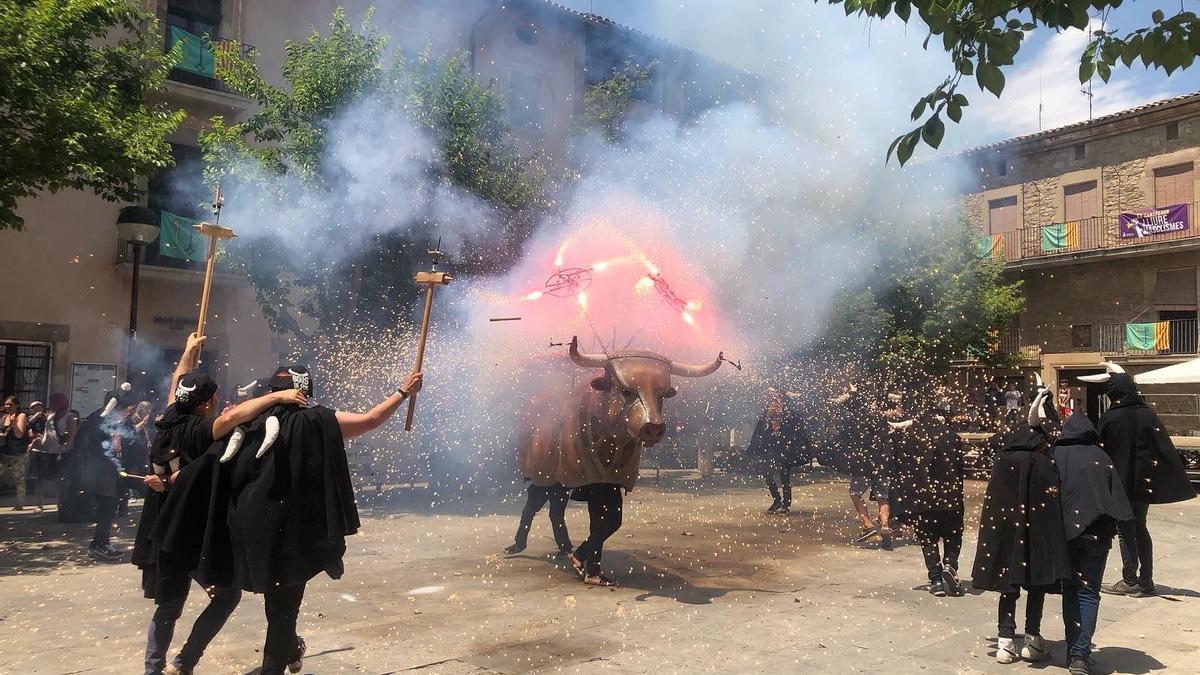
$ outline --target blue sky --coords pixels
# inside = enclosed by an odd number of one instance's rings
[[[842,9],[802,0],[767,2],[759,0],[557,0],[574,9],[593,12],[776,79],[793,76],[821,81],[820,63],[815,70],[795,67],[795,60],[820,60],[813,53],[835,55],[846,43],[870,54],[888,78],[883,96],[896,98],[895,133],[903,132],[912,103],[938,83],[949,71],[949,62],[942,51],[922,52],[923,31],[915,25],[907,27],[894,18],[872,24],[856,17],[845,17]],[[1088,119],[1088,101],[1077,79],[1078,59],[1087,38],[1083,31],[1056,32],[1041,29],[1027,39],[1014,65],[1006,69],[1007,88],[999,101],[969,82],[965,91],[972,103],[962,125],[948,129],[945,151],[1038,131],[1041,104],[1041,128],[1051,128]],[[1093,116],[1100,116],[1159,99],[1200,90],[1200,64],[1167,77],[1162,70],[1148,71],[1137,62],[1129,69],[1117,68],[1108,84],[1093,80]],[[1108,15],[1107,26],[1126,30],[1150,24],[1150,13],[1159,8],[1169,15],[1183,7],[1200,12],[1200,0],[1129,0]],[[881,91],[880,85],[846,81],[844,90],[859,101]],[[788,44],[797,45],[790,54]]]

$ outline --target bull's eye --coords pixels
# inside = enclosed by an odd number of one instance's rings
[[[670,387],[661,392],[660,396],[664,398],[670,398],[676,396],[678,392],[676,388]]]
[[[627,388],[622,388],[622,394],[627,398],[631,398],[635,395],[635,391],[631,389]]]

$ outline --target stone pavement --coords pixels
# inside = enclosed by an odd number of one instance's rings
[[[802,475],[791,516],[764,516],[765,491],[728,477],[705,482],[674,472],[657,487],[649,476],[626,500],[623,529],[610,541],[605,562],[622,585],[615,589],[585,588],[561,566],[542,556],[554,549],[544,511],[535,522],[530,549],[514,558],[496,554],[510,542],[523,496],[430,508],[421,490],[392,490],[381,496],[362,494],[363,532],[350,539],[345,578],[336,582],[322,576],[310,583],[299,627],[310,647],[305,673],[510,673],[546,671],[620,673],[728,672],[1015,673],[1030,668],[1062,673],[1065,650],[1057,597],[1048,598],[1042,632],[1055,650],[1053,664],[1000,666],[993,661],[995,594],[938,599],[925,592],[920,550],[912,543],[890,552],[846,543],[856,532],[843,481],[823,475]],[[83,554],[89,528],[55,524],[53,515],[5,510],[0,520],[0,673],[139,673],[144,630],[153,606],[140,596],[138,572],[131,566],[92,564]],[[1200,673],[1200,527],[1200,501],[1151,509],[1159,588],[1165,595],[1152,599],[1102,598],[1096,673]],[[248,595],[199,667],[198,673],[249,673],[258,665],[263,628],[261,597]],[[982,484],[969,481],[968,533],[961,566],[970,569]],[[573,503],[567,522],[577,542],[586,531],[586,509]],[[176,635],[177,648],[201,605],[196,588]],[[1105,581],[1117,579],[1120,559],[1114,547]],[[134,529],[128,518],[117,542],[128,546]]]

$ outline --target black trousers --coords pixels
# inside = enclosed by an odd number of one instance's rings
[[[555,541],[560,551],[571,551],[573,547],[565,522],[565,513],[569,499],[569,489],[562,485],[540,486],[530,484],[527,489],[527,497],[514,542],[523,549],[527,544],[528,536],[534,517],[549,501],[549,516]]]
[[[261,671],[261,675],[282,675],[285,671],[287,664],[296,660],[299,655],[299,646],[296,634],[296,624],[305,589],[305,583],[277,588],[264,593],[265,611],[267,626]]]
[[[784,508],[790,508],[792,500],[792,489],[791,482],[793,469],[790,465],[776,466],[772,465],[765,471],[765,480],[767,488],[770,494],[775,501],[780,503]],[[782,494],[781,494],[779,485],[776,481],[777,474],[782,484]]]
[[[622,523],[623,495],[621,486],[604,484],[589,486],[588,508],[590,520],[588,538],[575,550],[575,557],[584,563],[588,575],[595,576],[601,573],[601,560],[605,541],[618,531]]]
[[[118,506],[118,497],[95,497],[96,511],[96,525],[91,546],[99,548],[108,546],[111,540],[112,528],[115,519]]]
[[[998,637],[1003,638],[1015,638],[1016,621],[1015,620],[1016,606],[1020,596],[1020,590],[1001,594],[998,607]],[[1045,596],[1044,591],[1027,591],[1024,636],[1039,636]]]
[[[155,598],[156,608],[148,628],[145,668],[146,674],[161,673],[166,665],[167,654],[177,622],[183,611],[192,581],[187,574],[179,574],[162,580],[159,596]],[[241,591],[234,588],[215,587],[207,590],[209,597],[209,603],[196,620],[184,646],[175,660],[175,664],[189,670],[194,669],[208,646],[224,625],[240,601]]]
[[[1142,502],[1131,502],[1135,518],[1130,521],[1118,522],[1119,546],[1122,562],[1122,575],[1125,583],[1138,585],[1153,588],[1153,544],[1146,524],[1149,504]]]
[[[962,546],[963,528],[963,512],[948,510],[932,510],[917,514],[914,525],[915,534],[920,543],[930,582],[940,579],[944,569],[949,568],[957,574],[959,558]],[[939,541],[943,547],[939,552]]]

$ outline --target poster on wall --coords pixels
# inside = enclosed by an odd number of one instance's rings
[[[1127,239],[1149,237],[1171,233],[1186,231],[1190,229],[1188,204],[1178,204],[1160,208],[1119,214],[1119,229],[1121,239]]]
[[[77,410],[81,416],[86,416],[103,405],[105,393],[114,390],[117,383],[117,365],[113,364],[85,363],[72,363],[71,399],[70,404],[72,409]]]

